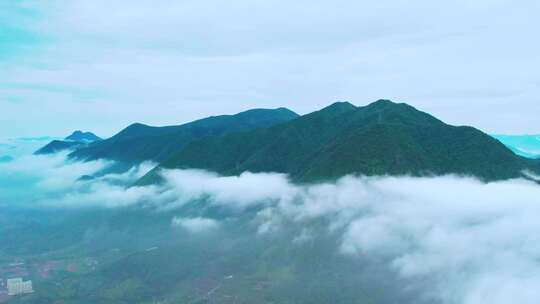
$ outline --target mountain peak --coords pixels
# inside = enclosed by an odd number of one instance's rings
[[[387,99],[380,99],[360,108],[363,115],[371,115],[376,118],[377,122],[382,123],[398,123],[410,125],[440,125],[445,123],[427,113],[419,110],[412,106],[406,103],[397,103]]]
[[[278,107],[280,108],[276,108],[275,111],[288,115],[292,117],[299,117],[300,115],[293,111],[285,107]]]
[[[357,108],[357,107],[349,102],[345,101],[337,101],[339,102],[335,102],[328,106],[318,111],[319,112],[344,112],[352,110]]]
[[[326,107],[327,108],[344,108],[353,109],[357,107],[351,103],[347,101],[337,101]]]
[[[380,99],[378,100],[373,102],[363,107],[363,108],[373,110],[380,111],[378,110],[393,109],[408,109],[410,110],[415,108],[405,103],[397,103],[392,101],[388,99]]]
[[[127,128],[140,128],[151,127],[147,125],[142,123],[135,122],[135,123],[130,124]]]
[[[284,107],[273,109],[259,108],[247,110],[231,116],[235,116],[239,118],[250,116],[256,118],[261,119],[265,117],[269,117],[273,118],[277,116],[283,117],[288,119],[292,119],[298,117],[298,114]]]
[[[377,107],[384,107],[393,105],[397,105],[399,103],[396,103],[388,99],[380,99],[376,101],[368,105],[368,106]]]
[[[89,132],[84,132],[80,130],[76,130],[70,135],[65,138],[65,140],[68,140],[78,142],[91,142],[99,140],[101,140],[102,139],[94,134],[95,133]]]

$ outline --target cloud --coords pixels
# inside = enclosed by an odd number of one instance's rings
[[[76,180],[84,175],[96,172],[106,167],[108,163],[104,161],[98,161],[83,163],[66,161],[67,152],[51,155],[27,155],[21,156],[9,162],[0,164],[0,178],[4,180],[11,178],[16,178],[23,183],[19,187],[28,187],[28,191],[35,191],[38,193],[44,193],[63,192],[72,188]]]
[[[128,187],[153,168],[156,165],[149,162],[132,167],[129,171],[121,173],[111,173],[98,176],[89,180],[80,180],[76,178],[74,183],[72,178],[69,188],[63,188],[63,191],[58,191],[53,195],[48,195],[39,201],[40,206],[69,208],[86,207],[100,207],[113,208],[122,207],[154,201],[159,202],[162,197],[157,188],[152,186],[146,187]],[[98,173],[103,169],[103,167],[98,170],[89,170],[83,175]],[[47,178],[40,184],[49,184],[52,180]],[[166,195],[163,199],[167,199]]]
[[[475,179],[450,176],[433,178],[385,177],[345,177],[334,183],[299,186],[290,184],[284,176],[268,174],[245,174],[239,177],[222,177],[209,173],[196,172],[193,182],[201,187],[194,190],[197,194],[206,193],[212,203],[233,208],[255,205],[263,206],[254,219],[258,224],[258,234],[276,233],[291,223],[304,227],[297,236],[291,236],[291,242],[298,244],[308,241],[317,242],[317,238],[309,228],[323,220],[327,223],[327,232],[336,234],[341,240],[340,248],[335,249],[350,258],[369,257],[383,261],[402,279],[428,280],[433,283],[420,297],[445,303],[506,303],[517,294],[521,303],[536,303],[540,295],[533,286],[540,284],[540,236],[536,233],[540,227],[540,186],[529,181],[515,180],[485,184]],[[182,175],[182,187],[188,186],[186,180],[193,171],[174,172]],[[271,191],[252,191],[251,187],[274,189]],[[241,197],[245,190],[247,195],[235,205],[234,198]],[[232,187],[223,186],[232,181]]]
[[[20,156],[24,156],[28,155],[32,153],[52,140],[57,138],[45,137],[39,137],[35,138],[29,137],[31,138],[18,138],[0,139],[0,155],[7,155],[11,157],[16,158]]]
[[[148,195],[153,195],[152,187],[144,188],[134,188],[126,189],[126,187],[141,177],[156,165],[146,162],[134,167],[123,173],[109,173],[103,174],[114,162],[101,160],[86,162],[75,162],[67,159],[68,151],[49,155],[24,155],[5,163],[0,163],[0,184],[2,188],[0,195],[0,203],[12,205],[21,204],[37,206],[62,207],[77,207],[106,206],[111,207],[131,205],[142,200]],[[97,175],[89,180],[80,177]]]
[[[423,295],[447,303],[507,303],[514,294],[519,294],[520,303],[533,303],[539,299],[540,294],[535,291],[519,292],[540,282],[539,244],[540,238],[535,232],[540,228],[538,217],[540,210],[540,188],[536,184],[520,180],[486,184],[470,179],[443,177],[427,179],[401,178],[388,178],[363,181],[371,190],[369,195],[380,198],[376,201],[359,195],[359,200],[370,200],[363,211],[355,216],[345,228],[341,248],[342,253],[353,256],[358,255],[377,256],[387,259],[389,264],[402,278],[428,279],[435,283],[434,290]]]
[[[172,225],[183,228],[192,233],[197,233],[206,232],[217,229],[219,226],[218,222],[215,220],[207,218],[184,218],[174,217],[172,221]]]
[[[19,176],[32,176],[32,187],[23,186],[19,198],[31,196],[34,205],[58,208],[89,207],[118,208],[128,206],[140,206],[150,210],[166,210],[177,215],[171,219],[171,224],[192,233],[198,233],[227,228],[222,217],[217,215],[215,210],[207,212],[212,207],[230,211],[228,220],[247,220],[255,236],[262,237],[285,231],[289,234],[291,244],[299,246],[308,242],[315,247],[321,236],[333,236],[337,241],[336,252],[350,259],[372,259],[385,265],[406,282],[427,282],[418,299],[449,304],[507,303],[514,300],[520,303],[536,303],[540,295],[535,287],[540,285],[540,187],[534,182],[519,179],[485,184],[473,178],[449,176],[428,178],[346,176],[332,183],[300,185],[291,183],[285,175],[270,173],[257,174],[247,173],[233,177],[227,177],[199,170],[167,170],[162,173],[166,181],[163,185],[125,188],[149,169],[152,165],[146,164],[122,174],[110,174],[90,180],[77,181],[79,174],[91,174],[107,166],[107,162],[76,163],[66,162],[64,156],[60,155],[21,157],[10,163],[0,164],[0,176],[8,174],[12,180]],[[188,204],[195,213],[184,213],[183,208]],[[6,180],[0,180],[3,186]]]
[[[296,244],[302,244],[311,241],[315,239],[315,236],[313,232],[308,229],[302,229],[301,233],[297,236],[293,238],[292,242]]]
[[[176,194],[179,199],[177,203],[182,204],[194,200],[206,199],[213,204],[227,206],[233,209],[242,209],[257,204],[267,204],[274,203],[280,200],[285,196],[292,195],[294,191],[293,186],[288,181],[286,176],[281,174],[269,174],[265,173],[255,174],[246,172],[238,176],[223,177],[213,173],[200,170],[164,170],[161,174],[166,179],[165,187]]]
[[[75,129],[89,129],[100,134],[110,134],[135,121],[158,125],[179,123],[211,115],[237,112],[246,108],[287,106],[301,113],[312,111],[336,100],[349,100],[362,105],[380,98],[390,98],[407,102],[433,113],[450,123],[474,125],[488,131],[505,132],[537,132],[539,80],[536,70],[540,45],[535,38],[538,21],[534,14],[539,8],[538,1],[470,1],[456,0],[437,3],[430,1],[351,1],[315,2],[274,0],[270,1],[165,1],[159,4],[149,1],[45,1],[23,1],[5,9],[12,26],[41,38],[33,45],[21,40],[22,46],[33,50],[15,58],[1,59],[0,102],[9,128],[0,131],[8,135],[41,132],[60,135]],[[25,18],[15,18],[21,10],[29,12]]]

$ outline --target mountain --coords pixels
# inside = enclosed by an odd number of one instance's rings
[[[500,141],[517,154],[525,157],[532,158],[540,158],[540,135],[492,135]]]
[[[84,132],[77,130],[63,140],[54,140],[50,142],[46,145],[35,152],[34,154],[39,155],[48,154],[52,154],[60,151],[73,149],[82,147],[87,145],[87,144],[101,140],[102,139],[90,132]]]
[[[65,140],[80,142],[93,142],[97,141],[102,140],[102,139],[91,132],[83,132],[79,130],[73,132],[70,136],[66,137]]]
[[[487,181],[520,177],[524,169],[538,170],[535,164],[515,154],[497,140],[472,127],[448,125],[432,116],[404,103],[395,103],[388,100],[380,100],[364,107],[357,107],[349,103],[336,103],[321,110],[270,128],[232,134],[195,141],[163,162],[140,180],[137,184],[148,184],[158,180],[157,172],[162,168],[194,168],[210,170],[226,175],[237,175],[244,171],[259,172],[277,172],[289,174],[293,180],[303,182],[333,179],[349,174],[378,175],[410,175],[417,176],[455,174],[475,176]]]
[[[212,136],[217,136],[233,132],[244,131],[268,127],[294,119],[299,115],[283,107],[276,109],[253,109],[233,115],[225,115],[210,117],[185,124],[175,126],[155,127],[137,123],[131,125],[112,137],[89,145],[73,152],[70,157],[83,160],[110,159],[131,164],[139,163],[148,160],[159,162],[166,159],[192,141]]]
[[[52,154],[61,151],[65,150],[72,149],[82,144],[81,142],[71,141],[58,140],[54,140],[49,143],[35,152],[34,154],[39,155]]]

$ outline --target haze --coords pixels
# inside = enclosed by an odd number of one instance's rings
[[[0,6],[0,122],[11,127],[0,129],[0,138],[43,135],[64,136],[75,129],[87,129],[106,137],[135,121],[157,125],[176,124],[211,115],[238,112],[249,108],[286,106],[302,114],[338,100],[347,100],[361,106],[382,97],[405,102],[423,109],[450,123],[472,125],[490,133],[504,134],[540,133],[536,120],[540,115],[540,77],[537,71],[540,64],[540,44],[537,38],[539,2],[535,1],[475,1],[453,0],[442,3],[430,1],[274,1],[126,1],[4,1]]]

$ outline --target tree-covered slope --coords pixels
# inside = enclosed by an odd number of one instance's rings
[[[223,135],[228,133],[269,127],[296,118],[297,114],[285,108],[277,109],[255,109],[232,115],[215,116],[176,126],[154,127],[137,123],[129,126],[111,138],[91,144],[74,152],[69,156],[77,159],[90,160],[105,158],[130,163],[137,163],[148,160],[159,161],[166,159],[192,141],[206,137]]]
[[[76,148],[74,147],[78,146],[82,144],[80,142],[70,141],[56,140],[52,141],[35,152],[34,154],[38,155],[51,154],[64,150],[71,149]]]
[[[210,170],[227,175],[234,175],[245,171],[258,172],[279,172],[288,174],[297,181],[310,181],[336,178],[348,174],[383,175],[431,175],[454,174],[473,175],[488,181],[522,176],[522,170],[533,167],[527,160],[516,155],[497,140],[472,127],[459,127],[448,125],[430,115],[405,104],[399,104],[386,100],[380,100],[364,107],[356,107],[348,103],[337,103],[318,111],[270,128],[209,138],[193,142],[161,164],[159,168],[197,168]],[[149,183],[156,180],[157,168],[142,179],[140,183]]]

